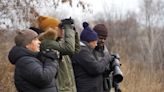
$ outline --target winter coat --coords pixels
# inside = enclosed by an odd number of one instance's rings
[[[109,60],[108,56],[104,56],[101,60],[97,61],[93,54],[93,49],[88,46],[87,42],[82,42],[81,45],[81,49],[79,53],[73,55],[72,57],[72,61],[75,77],[77,89],[77,92],[103,92],[103,84],[102,86],[103,81],[103,77],[102,75],[106,68],[106,66],[109,62]]]
[[[111,78],[112,80],[111,75],[111,69],[110,64],[106,66],[106,70],[107,69],[103,74],[103,84],[104,92],[110,92],[110,91],[112,87],[112,82]],[[112,55],[110,55],[106,46],[100,47],[97,46],[93,51],[93,53],[95,57],[98,61],[102,59],[105,55],[108,55],[109,57]]]
[[[10,61],[14,66],[15,64],[14,82],[16,87],[18,91],[19,92],[58,92],[56,86],[55,81],[55,77],[57,73],[58,65],[57,61],[56,60],[52,60],[47,58],[45,61],[41,61],[36,58],[36,53],[34,53],[23,47],[14,46],[10,51],[8,57]]]
[[[44,49],[48,49],[46,48],[57,50],[60,52],[59,70],[58,73],[57,80],[59,91],[60,92],[76,92],[76,88],[74,75],[71,61],[69,55],[70,55],[74,54],[78,52],[80,48],[79,39],[77,32],[74,31],[76,30],[73,30],[70,26],[66,26],[64,29],[65,35],[63,40],[59,41],[47,39],[44,39],[41,43],[41,48]]]

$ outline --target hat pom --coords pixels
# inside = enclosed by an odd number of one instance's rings
[[[88,27],[90,25],[86,22],[83,22],[83,27],[84,29]]]

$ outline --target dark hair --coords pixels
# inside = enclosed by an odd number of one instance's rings
[[[38,34],[42,33],[43,31],[41,29],[34,27],[32,27],[28,28],[34,31]]]

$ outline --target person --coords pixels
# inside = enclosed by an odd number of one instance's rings
[[[38,34],[35,32],[29,29],[24,29],[19,31],[18,31],[16,36],[15,39],[15,45],[9,52],[9,53],[8,57],[11,64],[15,65],[14,80],[15,86],[18,92],[58,92],[57,89],[55,81],[55,76],[57,75],[58,69],[58,65],[56,52],[50,52],[42,53],[42,57],[43,55],[45,57],[44,61],[40,61],[37,57],[39,56],[40,50],[40,42],[37,37],[38,37]]]
[[[87,22],[83,22],[83,26],[84,28],[82,32],[81,33],[80,37],[81,41],[80,43],[81,47],[80,52],[73,55],[72,57],[72,61],[75,77],[76,84],[77,88],[77,92],[103,92],[103,73],[106,69],[106,67],[105,66],[109,64],[110,58],[109,56],[104,56],[101,60],[97,60],[94,55],[93,52],[94,49],[97,45],[98,36],[96,32],[90,28],[88,23]]]
[[[59,92],[76,92],[76,88],[74,76],[73,70],[70,58],[71,55],[78,52],[80,48],[79,41],[78,33],[74,30],[74,27],[72,23],[70,23],[74,20],[70,19],[66,19],[62,20],[61,21],[56,18],[48,16],[39,16],[37,20],[38,24],[38,28],[42,31],[40,35],[41,43],[41,50],[49,49],[53,49],[58,51],[59,61],[59,68],[57,80],[58,87]],[[58,39],[53,39],[56,38]],[[56,33],[56,37],[55,35]]]
[[[98,43],[96,47],[93,52],[95,57],[96,57],[97,60],[101,60],[101,57],[102,59],[105,55],[106,54],[112,55],[108,52],[107,46],[106,48],[105,43],[105,42],[108,36],[108,31],[105,25],[103,24],[98,24],[96,25],[95,25],[93,29],[98,35]],[[104,79],[103,83],[104,87],[104,92],[110,92],[113,84],[112,85],[112,70],[109,64],[108,67],[106,71],[106,73],[105,71],[103,75]],[[120,86],[118,85],[120,84],[116,83],[113,85],[117,85],[118,88]],[[116,92],[121,92],[121,89],[117,89],[120,90]]]

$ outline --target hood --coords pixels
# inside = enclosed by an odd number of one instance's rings
[[[39,35],[39,40],[41,40],[41,41],[45,39],[56,40],[57,38],[57,30],[50,28],[46,30],[44,31],[46,32],[44,32]]]
[[[89,46],[88,43],[89,42],[84,41],[80,41],[80,46],[82,47],[86,47],[90,49],[91,51],[95,50]]]
[[[8,57],[11,64],[15,64],[18,60],[19,59],[24,56],[36,56],[36,53],[32,52],[25,48],[24,47],[14,46],[10,51]]]

